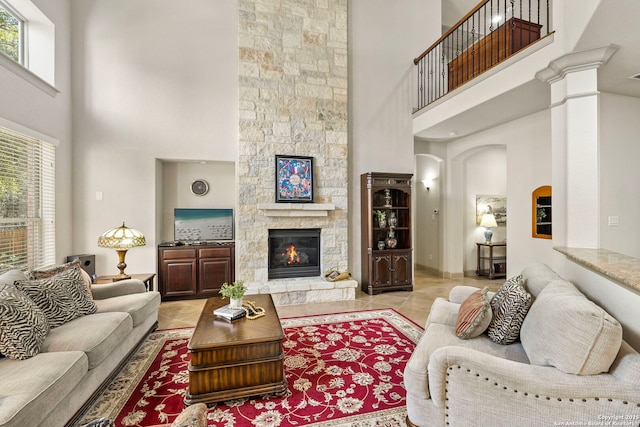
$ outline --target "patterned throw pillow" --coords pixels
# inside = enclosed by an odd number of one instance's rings
[[[74,259],[74,260],[65,264],[58,265],[51,267],[40,269],[30,271],[29,276],[30,279],[40,279],[52,277],[65,271],[71,269],[77,269],[81,275],[82,280],[85,287],[89,295],[92,297],[91,287],[92,281],[90,276],[81,268],[80,259]]]
[[[532,296],[526,291],[524,278],[520,275],[507,280],[500,288],[491,300],[490,304],[493,312],[493,317],[487,330],[488,335],[494,342],[505,345],[517,341],[520,333],[521,326],[532,303]]]
[[[487,329],[492,318],[492,311],[489,299],[487,295],[488,289],[486,286],[484,289],[473,292],[460,306],[456,323],[456,336],[462,339],[468,339],[476,337],[480,335]]]
[[[7,284],[0,286],[0,332],[0,353],[12,359],[23,360],[35,356],[39,351],[42,343],[46,337],[49,330],[49,326],[44,313],[25,295],[13,285]]]
[[[95,303],[91,298],[85,288],[78,270],[71,268],[47,278],[27,281],[16,281],[15,285],[35,302],[44,312],[51,328],[57,327],[83,315],[95,313],[98,309]]]

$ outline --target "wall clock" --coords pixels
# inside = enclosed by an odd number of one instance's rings
[[[201,179],[197,179],[192,182],[191,187],[191,192],[196,195],[199,196],[203,196],[208,193],[209,189],[209,185],[208,184],[205,180]]]

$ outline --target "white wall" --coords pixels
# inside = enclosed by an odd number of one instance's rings
[[[475,222],[475,203],[477,194],[504,194],[507,198],[507,227],[495,227],[493,241],[507,240],[507,256],[508,272],[515,274],[528,264],[535,261],[551,263],[553,254],[551,241],[546,239],[535,239],[531,237],[531,192],[540,185],[549,185],[551,181],[551,163],[550,116],[548,111],[543,111],[446,144],[447,152],[444,173],[442,208],[441,219],[444,228],[442,242],[444,275],[460,275],[476,268],[476,243],[484,240],[482,227],[478,227]]]
[[[412,58],[416,57],[434,40],[440,36],[441,1],[404,0],[400,2],[391,2],[384,0],[350,0],[349,5],[349,115],[350,139],[349,143],[350,169],[350,229],[349,267],[356,281],[361,277],[360,246],[360,175],[368,171],[385,172],[412,173],[414,164],[413,157],[412,108],[413,86],[412,75],[413,67]]]
[[[433,155],[421,154],[416,154],[415,167],[415,186],[413,194],[414,219],[413,223],[414,233],[413,237],[414,245],[414,264],[425,267],[431,272],[440,274],[441,268],[440,255],[441,241],[440,212],[441,206],[440,169],[443,160]],[[429,186],[428,191],[422,181],[426,179]]]
[[[600,121],[601,129],[599,142],[600,196],[600,247],[638,258],[640,258],[640,240],[637,236],[640,213],[640,169],[637,164],[640,157],[640,145],[637,140],[640,133],[640,99],[605,93],[600,94]],[[618,216],[619,226],[608,226],[608,216]]]
[[[4,68],[0,66],[0,91],[3,95],[0,99],[0,118],[17,125],[47,136],[58,141],[56,152],[56,262],[65,262],[66,256],[72,254],[72,239],[75,228],[72,209],[72,190],[73,185],[71,163],[72,149],[71,113],[70,46],[71,27],[70,22],[70,0],[62,0],[54,2],[42,0],[33,0],[34,4],[55,24],[55,87],[60,91],[55,98],[51,96]]]
[[[96,253],[96,274],[113,274],[117,260],[114,252],[96,247],[96,239],[102,232],[124,221],[143,232],[147,238],[147,246],[130,252],[127,256],[128,272],[156,272],[156,244],[162,241],[160,219],[155,210],[162,210],[163,194],[157,186],[161,182],[157,159],[235,162],[237,155],[238,100],[237,45],[237,1],[192,0],[185,2],[170,0],[109,1],[83,0],[72,3],[73,39],[74,138],[75,146],[73,163],[74,228],[77,232],[73,241],[75,252]],[[97,200],[96,192],[102,192],[103,200]]]
[[[477,195],[493,195],[507,197],[507,154],[505,146],[487,146],[475,151],[464,160],[465,187],[464,244],[465,248],[464,255],[464,273],[475,272],[477,264],[477,243],[485,241],[484,235],[485,229],[477,224],[476,211]],[[492,228],[493,235],[492,242],[502,242],[506,240],[508,224],[508,219],[507,224]],[[494,255],[502,255],[502,250],[496,249]],[[507,219],[510,213],[507,208]]]
[[[161,220],[162,224],[162,230],[159,235],[159,241],[169,241],[174,240],[174,208],[235,208],[237,195],[235,185],[229,185],[235,181],[235,164],[230,162],[216,162],[204,164],[197,162],[186,163],[182,162],[162,162],[162,191],[163,195]],[[194,195],[190,189],[191,183],[197,179],[204,179],[209,185],[209,192],[202,196]]]

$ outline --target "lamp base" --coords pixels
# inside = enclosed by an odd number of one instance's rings
[[[127,251],[127,249],[120,249],[122,250],[117,250],[117,251],[119,258],[119,263],[117,266],[120,272],[118,275],[114,276],[113,281],[117,281],[121,280],[130,279],[131,277],[124,272],[124,271],[127,266],[125,262],[125,258]]]
[[[487,227],[485,230],[484,235],[485,239],[485,243],[490,244],[491,242],[493,233],[490,228]]]

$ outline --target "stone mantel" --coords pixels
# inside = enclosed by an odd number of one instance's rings
[[[270,217],[324,217],[328,216],[328,212],[335,210],[335,205],[328,203],[263,203],[257,205],[258,210],[264,211],[264,215]]]

